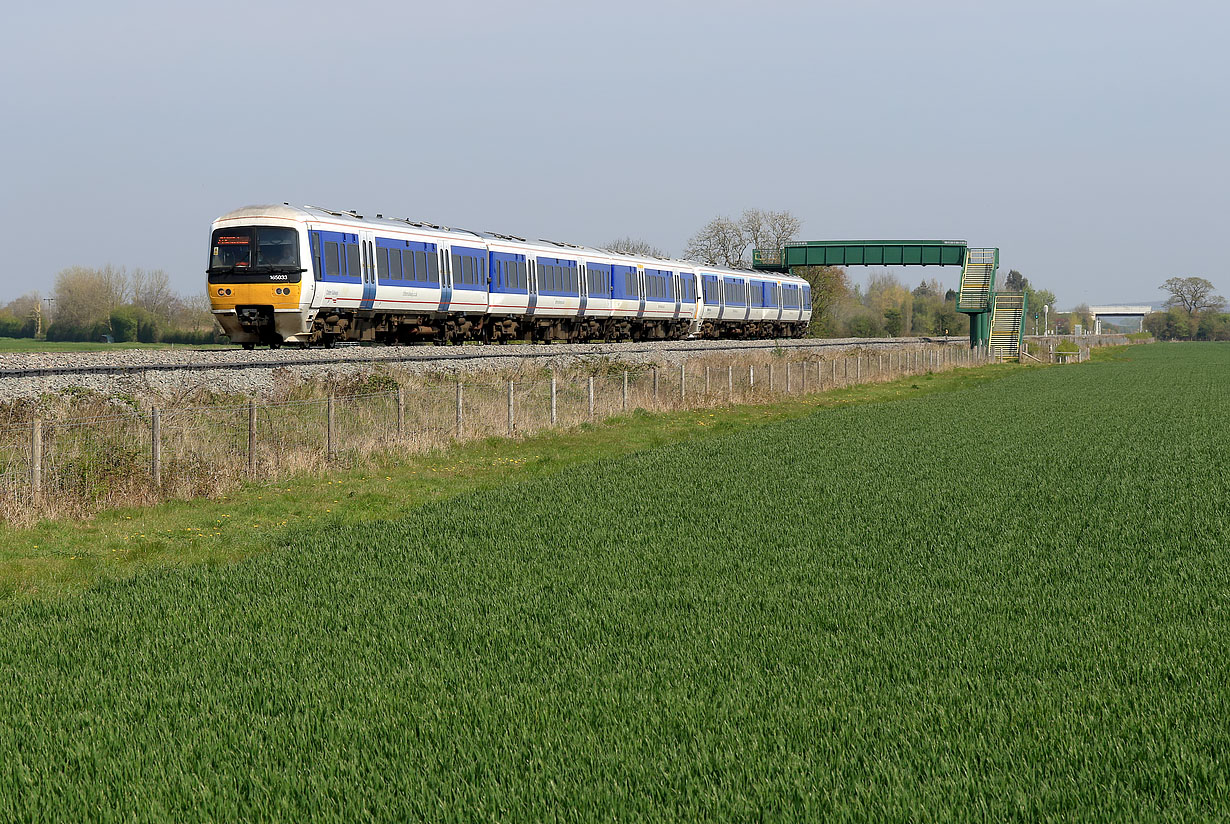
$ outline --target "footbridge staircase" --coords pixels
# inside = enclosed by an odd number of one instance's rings
[[[995,296],[990,326],[989,353],[1002,361],[1020,361],[1021,346],[1026,305],[1026,295],[1022,293],[1002,293]]]

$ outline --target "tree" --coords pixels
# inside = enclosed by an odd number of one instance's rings
[[[10,302],[0,310],[0,315],[4,318],[3,331],[0,336],[33,338],[37,336],[47,324],[49,311],[46,307],[38,291],[26,293]]]
[[[1028,282],[1019,270],[1011,269],[1008,274],[1005,281],[1005,291],[1012,292],[1024,292],[1027,287]]]
[[[1093,331],[1092,326],[1092,317],[1090,307],[1085,303],[1081,303],[1076,306],[1070,314],[1072,325],[1081,324],[1083,333],[1089,333]]]
[[[143,309],[165,325],[170,321],[176,297],[170,286],[168,275],[163,269],[148,271],[137,269],[131,274],[131,290],[133,304]]]
[[[725,216],[715,217],[689,240],[684,252],[685,257],[731,268],[750,268],[746,255],[749,246],[756,249],[779,250],[796,237],[802,223],[788,211],[770,211],[747,208],[737,222]]]
[[[1198,277],[1171,277],[1159,288],[1163,291],[1168,292],[1170,296],[1165,302],[1166,307],[1177,307],[1183,309],[1190,316],[1211,310],[1221,310],[1225,305],[1226,299],[1219,295],[1213,294],[1214,286],[1208,279]]]
[[[886,331],[893,337],[908,333],[913,327],[913,294],[890,272],[876,272],[869,277],[866,299],[866,305],[883,319]],[[895,313],[896,320],[890,317],[890,313]]]
[[[73,334],[90,334],[85,339],[92,339],[94,328],[99,325],[108,326],[110,314],[115,308],[129,302],[130,282],[126,271],[107,265],[100,269],[76,266],[63,270],[56,275],[55,294],[56,325],[61,331],[69,329],[75,330]]]
[[[787,211],[765,211],[754,209],[746,209],[741,217],[740,225],[753,249],[772,250],[779,250],[796,237],[801,227],[801,221]]]
[[[792,273],[807,280],[811,287],[811,302],[812,316],[809,326],[809,334],[815,336],[835,335],[836,331],[836,308],[849,299],[850,291],[845,270],[839,267],[819,266],[794,267]]]
[[[719,216],[712,220],[688,241],[684,251],[685,257],[694,259],[713,265],[734,268],[747,268],[744,256],[748,241],[739,225],[727,217]]]
[[[668,254],[644,240],[634,239],[629,236],[617,239],[607,244],[603,248],[610,251],[629,255],[662,258],[668,258]]]

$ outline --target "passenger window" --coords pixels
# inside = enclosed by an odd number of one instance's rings
[[[439,257],[435,252],[427,253],[416,253],[424,256],[421,260],[426,266],[426,282],[435,285],[439,285],[440,281],[439,262]]]
[[[358,244],[346,243],[347,274],[351,277],[361,277],[360,254],[360,249]]]
[[[341,272],[340,267],[340,252],[338,242],[328,241],[325,244],[325,270],[327,275],[332,276],[339,276]]]

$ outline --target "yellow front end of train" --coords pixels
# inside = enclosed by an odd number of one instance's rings
[[[311,293],[306,291],[304,275],[310,270],[300,262],[310,257],[303,248],[305,233],[296,225],[270,225],[280,221],[274,215],[228,215],[215,223],[211,236],[207,289],[214,317],[232,341],[250,349],[259,344],[275,346],[298,339],[305,331],[305,307],[311,303]],[[313,284],[309,276],[306,285]]]

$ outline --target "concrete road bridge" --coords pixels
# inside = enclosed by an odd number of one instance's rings
[[[1089,310],[1095,333],[1100,333],[1100,326],[1099,317],[1138,317],[1140,321],[1140,328],[1143,332],[1143,323],[1145,316],[1155,311],[1151,305],[1132,305],[1120,304],[1118,305],[1110,305],[1090,306]]]

